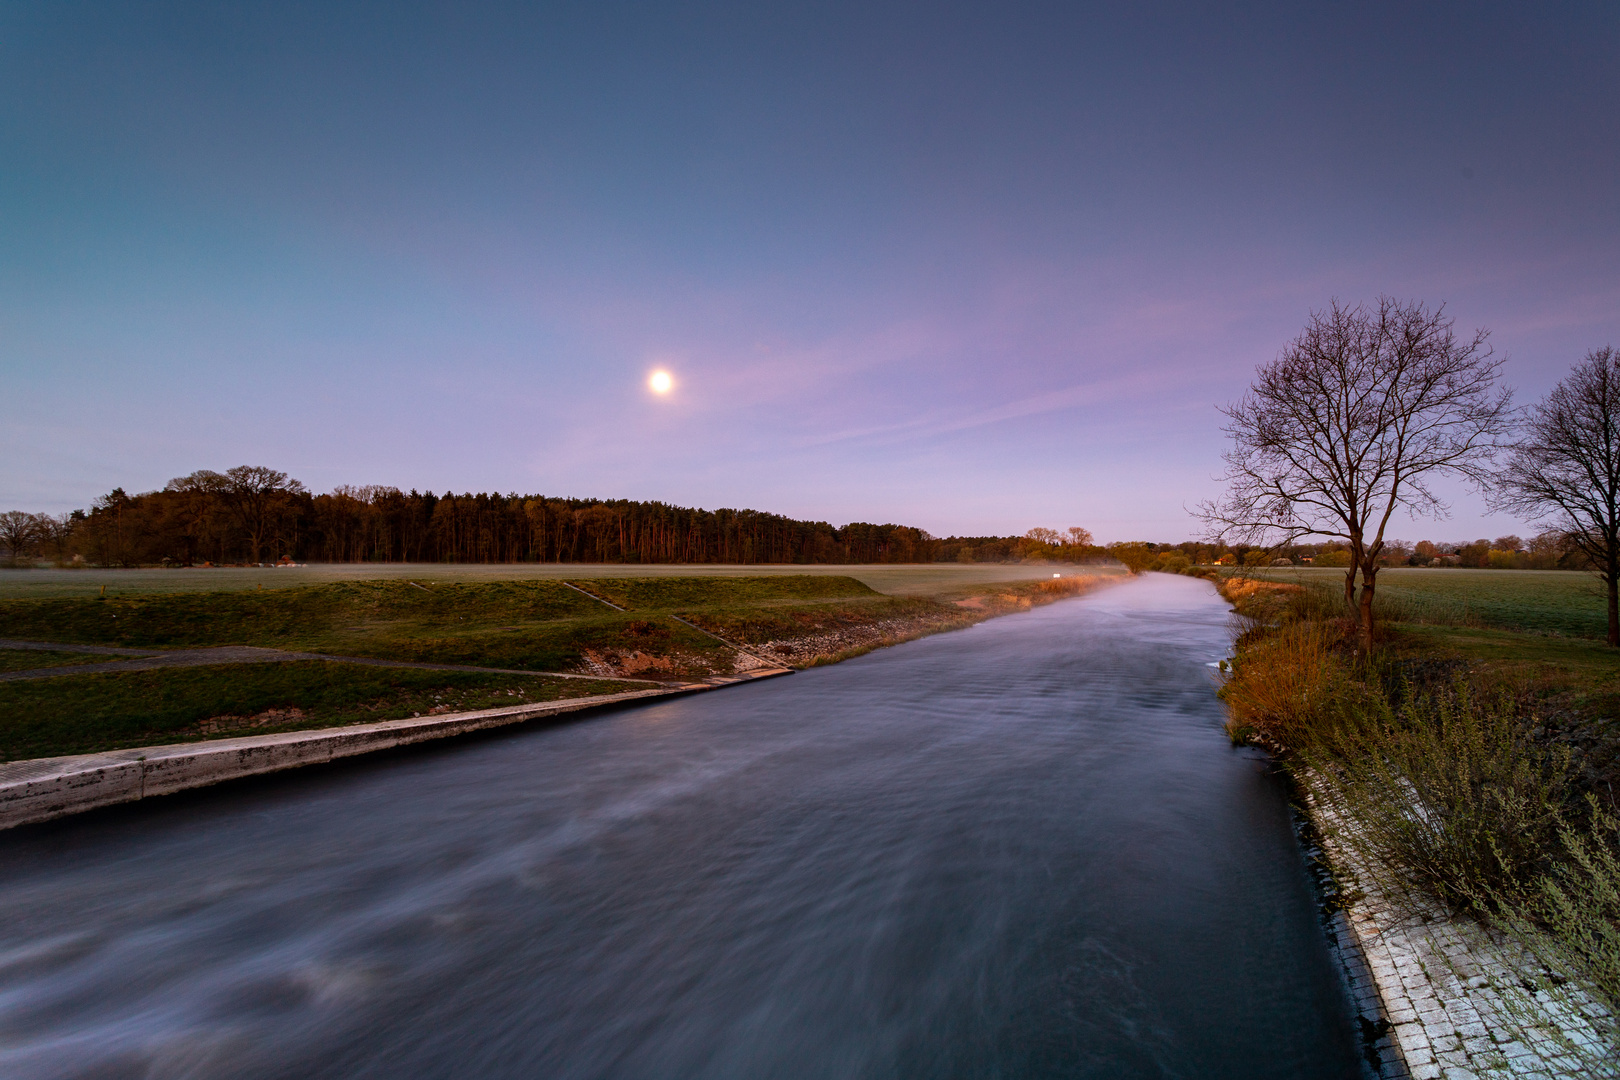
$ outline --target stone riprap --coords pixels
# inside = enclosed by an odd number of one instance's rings
[[[0,764],[0,829],[42,821],[92,809],[268,773],[542,718],[648,699],[687,694],[790,672],[787,668],[754,670],[739,676],[512,707],[328,728],[140,748]]]
[[[1360,890],[1335,922],[1342,952],[1349,956],[1352,988],[1360,999],[1371,987],[1383,1006],[1375,1050],[1384,1077],[1410,1076],[1415,1080],[1473,1080],[1487,1078],[1545,1078],[1620,1075],[1620,1068],[1594,1074],[1592,1062],[1613,1058],[1614,1047],[1603,1047],[1589,1018],[1603,1015],[1598,1005],[1568,986],[1549,990],[1549,980],[1537,977],[1531,990],[1522,974],[1538,967],[1510,942],[1495,939],[1475,922],[1426,907],[1410,898],[1396,904],[1366,875],[1356,875]],[[1342,849],[1328,843],[1329,854],[1342,870],[1355,868]]]

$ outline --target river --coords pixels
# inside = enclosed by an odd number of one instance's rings
[[[1204,581],[1152,575],[1098,593],[776,680],[183,795],[0,834],[0,1076],[22,1078],[332,1077],[689,1078],[1360,1077],[1350,1002],[1323,935],[1283,789],[1260,754],[1228,745],[1207,664],[1227,652],[1229,611]]]

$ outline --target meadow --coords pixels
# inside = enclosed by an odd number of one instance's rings
[[[1607,630],[1602,586],[1595,575],[1574,571],[1486,570],[1393,567],[1379,571],[1375,603],[1378,616],[1392,622],[1435,625],[1488,627],[1575,638],[1603,638]],[[1250,571],[1252,576],[1295,583],[1341,596],[1345,570],[1300,567]]]
[[[475,584],[501,582],[627,578],[850,577],[878,592],[898,596],[931,596],[991,584],[1049,578],[1052,572],[1074,573],[1073,566],[1009,563],[854,564],[850,565],[600,564],[515,563],[505,564],[388,563],[340,563],[272,567],[0,568],[0,600],[75,597],[173,592],[218,592],[282,588],[343,582],[412,580],[427,584]],[[1088,573],[1110,569],[1106,566],[1085,568]]]

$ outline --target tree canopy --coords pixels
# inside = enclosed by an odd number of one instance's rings
[[[1373,305],[1342,306],[1338,301],[1311,316],[1304,330],[1271,363],[1258,367],[1254,383],[1240,401],[1223,409],[1232,446],[1225,455],[1225,497],[1202,504],[1198,512],[1220,539],[1279,544],[1312,535],[1344,541],[1350,553],[1344,598],[1359,622],[1364,646],[1371,647],[1375,582],[1388,524],[1398,509],[1414,515],[1444,516],[1448,509],[1431,484],[1438,475],[1451,472],[1483,485],[1490,480],[1489,466],[1511,421],[1511,391],[1496,386],[1501,362],[1488,347],[1486,330],[1461,339],[1443,309],[1382,297]]]
[[[1607,643],[1620,646],[1620,353],[1609,347],[1590,352],[1548,396],[1529,410],[1524,428],[1495,489],[1496,506],[1561,528],[1570,542],[1586,554],[1606,585],[1608,616]]]

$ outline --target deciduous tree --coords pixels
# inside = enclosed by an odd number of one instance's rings
[[[1559,527],[1590,560],[1606,587],[1608,645],[1620,645],[1620,353],[1606,347],[1588,354],[1548,396],[1529,410],[1522,437],[1515,445],[1495,491],[1495,505]]]
[[[250,563],[260,563],[263,545],[290,501],[290,496],[301,494],[305,488],[296,480],[289,480],[287,474],[267,467],[238,466],[227,470],[222,495],[224,503],[247,538]]]
[[[26,512],[13,510],[0,514],[0,545],[6,549],[8,561],[13,562],[32,554],[41,538],[37,516]]]
[[[1225,497],[1201,504],[1199,513],[1219,539],[1279,543],[1313,535],[1342,541],[1350,553],[1344,588],[1347,607],[1358,621],[1362,648],[1371,648],[1376,577],[1387,524],[1399,508],[1413,515],[1444,516],[1448,509],[1431,485],[1442,472],[1460,475],[1482,485],[1510,421],[1511,392],[1496,387],[1501,360],[1493,357],[1483,330],[1460,340],[1443,309],[1383,297],[1374,306],[1343,307],[1335,300],[1327,310],[1313,313],[1303,332],[1272,362],[1261,367],[1244,399],[1224,409],[1233,446],[1226,454]]]

